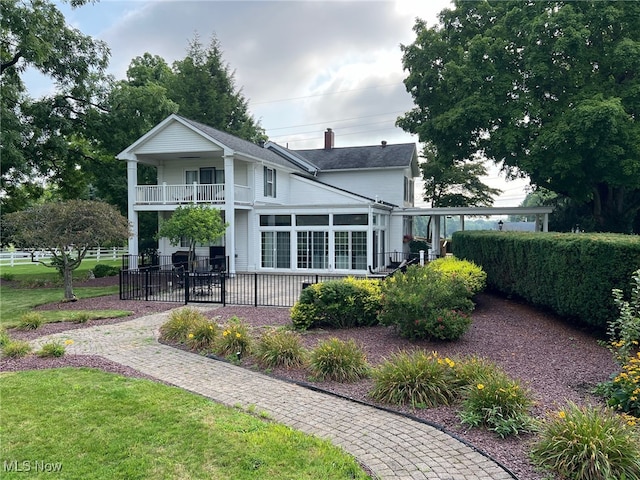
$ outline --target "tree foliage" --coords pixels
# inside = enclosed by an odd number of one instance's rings
[[[51,264],[40,261],[44,265],[58,269],[64,277],[65,291],[65,299],[70,300],[74,298],[72,284],[72,271],[79,267],[89,248],[107,244],[121,244],[131,235],[127,219],[120,214],[116,208],[103,202],[80,200],[71,200],[64,202],[50,202],[21,211],[7,214],[3,219],[3,241],[25,249],[45,251],[52,255]]]
[[[424,155],[428,160],[420,165],[424,184],[424,201],[431,201],[431,207],[491,206],[493,202],[493,196],[502,193],[499,189],[491,188],[481,182],[480,178],[488,173],[482,162],[451,162],[437,156],[434,152],[425,149]]]
[[[640,207],[640,37],[640,2],[591,1],[575,2],[547,1],[525,2],[518,1],[478,2],[456,1],[453,8],[441,12],[438,25],[429,28],[421,19],[415,24],[416,41],[402,47],[404,67],[409,71],[405,84],[417,105],[397,122],[407,131],[418,134],[421,141],[432,143],[440,156],[456,161],[485,157],[501,165],[512,176],[527,174],[534,184],[590,206],[595,225],[601,230],[628,231]]]
[[[193,259],[196,243],[208,243],[217,240],[223,236],[229,224],[223,221],[220,210],[204,205],[190,205],[178,207],[172,214],[170,218],[161,223],[157,234],[157,238],[166,237],[172,245],[179,245],[183,237],[189,240],[189,258]]]
[[[108,62],[109,52],[105,43],[96,40],[67,25],[64,16],[51,0],[0,0],[2,19],[0,27],[0,75],[2,128],[0,134],[2,149],[2,161],[0,173],[0,188],[3,210],[21,208],[42,191],[37,181],[47,177],[51,184],[57,184],[64,197],[71,198],[85,193],[87,182],[81,168],[87,164],[83,149],[84,143],[74,141],[82,136],[86,123],[86,112],[98,107],[102,81]],[[40,99],[30,98],[21,79],[27,68],[34,69],[55,83],[55,92]],[[69,0],[74,8],[84,4],[89,0]],[[21,188],[28,183],[32,188]]]

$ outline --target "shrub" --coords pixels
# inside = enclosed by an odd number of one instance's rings
[[[120,269],[119,267],[105,264],[96,264],[93,269],[93,273],[96,278],[108,277],[113,276],[119,275]]]
[[[41,313],[37,312],[29,312],[22,315],[19,319],[18,328],[24,330],[34,330],[40,327],[44,322],[44,317]]]
[[[28,342],[24,341],[16,340],[12,340],[5,344],[2,349],[4,355],[8,357],[15,358],[21,358],[27,356],[32,351],[32,347]]]
[[[600,384],[596,391],[607,398],[607,402],[609,406],[613,407],[636,417],[640,417],[640,351],[635,356],[629,359],[628,362],[621,366],[621,370],[611,381]]]
[[[306,353],[301,341],[300,335],[290,330],[280,329],[270,329],[263,333],[257,345],[255,354],[258,360],[263,366],[270,367],[298,367],[303,365],[305,361]]]
[[[5,271],[0,274],[0,278],[3,280],[7,281],[11,281],[15,280],[16,276],[14,273],[8,272]]]
[[[65,354],[66,350],[65,346],[59,342],[50,342],[43,345],[40,350],[36,354],[40,357],[61,357]]]
[[[501,369],[494,363],[482,357],[470,356],[469,357],[455,358],[455,374],[457,382],[460,386],[465,386],[476,385],[484,382],[484,379],[490,377]]]
[[[461,279],[449,277],[433,269],[410,266],[405,273],[398,273],[382,282],[382,306],[379,318],[381,324],[395,327],[401,336],[411,339],[419,339],[432,338],[446,340],[456,340],[467,331],[471,322],[468,316],[475,306],[469,298],[470,293]],[[450,320],[452,324],[444,324],[445,320]]]
[[[613,289],[612,294],[614,303],[618,309],[619,313],[618,317],[612,321],[608,322],[607,332],[611,343],[609,347],[616,358],[617,362],[622,365],[629,359],[638,348],[640,340],[640,270],[636,270],[632,276],[630,301],[625,300],[623,291],[620,289]]]
[[[475,427],[484,426],[502,438],[511,435],[516,435],[522,432],[533,431],[533,420],[529,415],[529,410],[532,404],[529,392],[522,388],[518,382],[511,379],[500,370],[496,370],[490,376],[480,377],[475,385],[469,385],[465,388],[460,416],[462,423]]]
[[[333,380],[341,382],[346,382],[355,381],[368,376],[370,372],[370,368],[367,362],[365,353],[360,346],[356,344],[354,340],[343,341],[337,338],[332,338],[323,341],[311,352],[309,364],[313,375],[320,380]]]
[[[252,349],[252,340],[249,333],[249,328],[247,324],[236,316],[232,316],[223,328],[222,335],[218,336],[214,345],[215,352],[223,356],[234,355],[238,358],[250,353]]]
[[[185,343],[188,335],[194,328],[198,324],[206,321],[206,317],[199,311],[188,307],[170,312],[168,321],[163,324],[160,328],[160,339],[168,342]]]
[[[455,397],[457,385],[454,368],[455,362],[447,358],[441,359],[435,351],[430,354],[421,351],[416,351],[411,353],[403,352],[396,353],[373,370],[374,387],[369,395],[373,398],[384,403],[403,405],[410,405],[414,407],[432,407],[443,404],[448,405]]]
[[[204,318],[201,320],[195,321],[190,329],[185,342],[190,349],[196,351],[205,351],[213,349],[218,333],[218,327],[214,322]]]
[[[549,415],[542,424],[539,434],[539,439],[534,445],[531,451],[531,457],[535,464],[569,480],[616,479],[625,479],[640,478],[640,437],[634,427],[626,423],[625,419],[608,408],[592,407],[581,407],[569,402],[564,410]]]
[[[82,324],[87,323],[91,318],[91,316],[89,312],[84,311],[76,313],[72,318],[72,321],[75,323]]]
[[[457,259],[457,257],[449,256],[434,260],[428,263],[427,268],[435,270],[440,272],[446,276],[452,278],[456,277],[462,280],[472,296],[482,291],[486,287],[487,275],[481,267],[470,261]]]
[[[333,280],[311,285],[302,291],[299,301],[294,306],[291,311],[292,322],[295,328],[304,330],[312,327],[327,326],[335,328],[345,328],[376,325],[378,321],[377,316],[380,309],[381,292],[379,280],[359,279],[349,277],[341,280]]]
[[[11,341],[10,337],[6,331],[3,327],[0,327],[0,348],[2,347]]]

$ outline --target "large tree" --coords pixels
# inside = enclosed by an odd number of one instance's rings
[[[116,208],[103,202],[80,200],[71,200],[64,202],[49,202],[22,211],[9,213],[3,219],[4,238],[19,248],[49,252],[52,258],[50,263],[40,260],[41,264],[58,269],[64,279],[64,299],[74,300],[72,277],[73,270],[77,269],[86,255],[88,249],[107,244],[122,244],[131,235],[127,219],[120,214]]]
[[[501,194],[500,189],[490,188],[479,179],[487,174],[486,166],[481,161],[454,162],[440,157],[431,149],[425,148],[423,155],[427,161],[420,164],[424,185],[424,200],[430,202],[432,207],[492,206],[493,196]]]
[[[173,74],[166,85],[169,97],[180,106],[179,113],[184,116],[250,141],[256,142],[266,139],[264,131],[249,113],[248,103],[241,90],[236,87],[234,73],[224,60],[220,43],[214,34],[207,49],[203,46],[197,34],[189,44],[186,57],[173,63]]]
[[[46,179],[50,185],[56,185],[64,198],[76,197],[86,192],[87,182],[82,169],[87,164],[82,133],[86,125],[86,113],[98,107],[104,73],[108,63],[109,51],[103,42],[97,41],[66,24],[64,16],[51,0],[0,0],[2,20],[0,24],[0,77],[2,126],[0,133],[2,156],[0,175],[0,200],[4,211],[21,208],[42,192],[41,183]],[[26,90],[22,78],[28,67],[50,79],[55,88],[55,92],[38,99],[33,99]],[[75,8],[91,0],[67,0]]]
[[[417,106],[401,118],[398,123],[407,131],[418,134],[421,141],[432,143],[440,156],[457,161],[480,158],[487,158],[501,165],[510,176],[528,175],[533,183],[590,206],[595,225],[602,230],[629,232],[640,205],[640,2],[590,1],[575,2],[455,1],[454,8],[441,11],[438,25],[429,28],[421,19],[415,24],[416,41],[402,47],[404,65],[408,72],[405,83]]]

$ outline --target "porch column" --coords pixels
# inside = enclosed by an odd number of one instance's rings
[[[225,183],[224,187],[225,205],[225,219],[229,224],[225,236],[225,243],[226,253],[229,258],[229,273],[234,275],[236,271],[235,262],[235,200],[235,191],[234,158],[233,154],[226,153],[224,157],[224,169]]]
[[[544,214],[543,215],[543,226],[542,231],[544,232],[548,232],[548,227],[549,215],[550,214],[546,213]]]
[[[440,255],[440,224],[442,216],[440,215],[434,215],[431,222],[432,228],[432,240],[431,245],[432,255],[437,259]]]
[[[128,220],[131,226],[132,235],[128,241],[128,247],[129,255],[138,255],[138,229],[138,213],[135,209],[135,205],[137,197],[136,188],[137,190],[137,160],[133,154],[131,158],[127,159],[127,174],[128,208]]]

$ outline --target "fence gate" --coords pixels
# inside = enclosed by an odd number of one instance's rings
[[[224,303],[225,275],[211,272],[202,273],[179,270],[164,270],[157,267],[148,267],[135,270],[120,270],[120,300],[138,300],[168,302],[175,302],[185,304],[190,302],[213,303]]]

